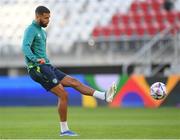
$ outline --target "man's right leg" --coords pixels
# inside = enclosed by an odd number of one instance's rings
[[[68,98],[68,94],[64,89],[64,87],[60,84],[56,85],[58,86],[53,87],[50,91],[56,95],[58,96],[58,110],[60,122],[61,134],[59,135],[64,136],[77,136],[77,134],[69,130],[67,122],[67,114]]]
[[[67,93],[64,89],[64,87],[60,84],[56,85],[58,86],[53,87],[50,91],[56,95],[58,96],[58,107],[59,119],[63,122],[67,120],[67,108],[68,100]]]
[[[40,66],[32,68],[29,72],[30,75],[33,80],[41,84],[46,90],[50,91],[57,96],[58,96],[58,109],[59,117],[60,121],[61,135],[73,136],[78,135],[73,132],[69,130],[67,123],[67,114],[68,96],[66,91],[65,91],[63,86],[59,83],[58,79],[55,74],[53,70],[52,69],[51,65],[41,65],[41,68]]]

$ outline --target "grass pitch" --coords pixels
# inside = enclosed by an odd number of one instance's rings
[[[176,108],[163,108],[155,109],[133,108],[129,109],[125,108],[118,108],[114,109],[105,107],[92,109],[87,108],[75,107],[69,107],[69,127],[80,135],[77,137],[59,137],[59,122],[56,107],[0,107],[0,139],[12,138],[17,139],[35,139],[33,138],[40,139],[66,139],[64,138],[73,139],[172,139],[176,139],[180,138],[180,109]]]

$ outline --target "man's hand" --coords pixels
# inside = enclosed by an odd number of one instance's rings
[[[45,59],[41,58],[36,60],[39,62],[37,63],[41,64],[45,64],[46,60],[45,62]]]

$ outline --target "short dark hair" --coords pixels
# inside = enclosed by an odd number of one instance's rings
[[[38,6],[35,10],[35,14],[38,14],[42,15],[44,13],[50,13],[50,11],[47,7],[43,6]]]

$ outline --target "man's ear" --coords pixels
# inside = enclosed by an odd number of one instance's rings
[[[36,19],[39,23],[40,17],[40,15],[36,14]]]

